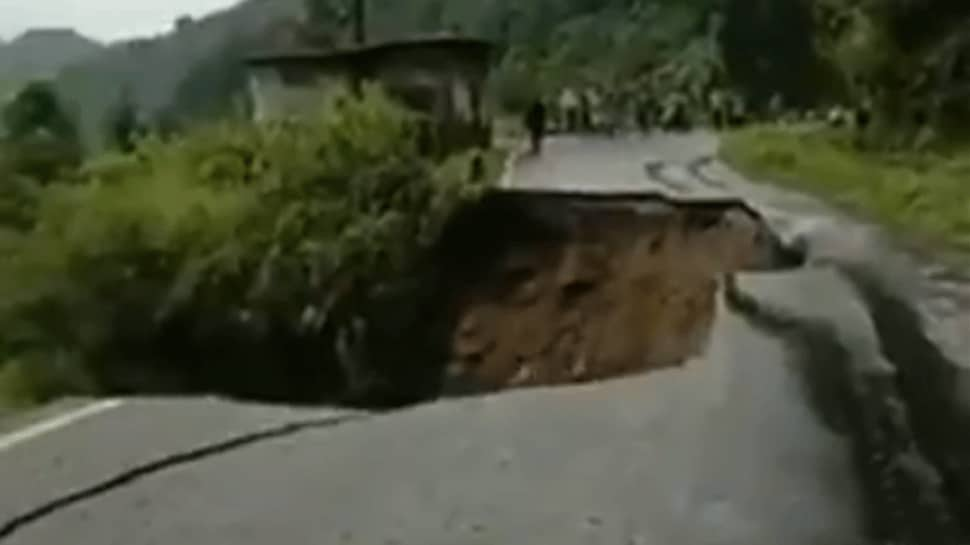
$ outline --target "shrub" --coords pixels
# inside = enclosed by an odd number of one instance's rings
[[[321,111],[302,120],[269,125],[235,121],[206,126],[176,139],[147,138],[130,155],[107,155],[81,169],[77,183],[52,185],[41,189],[34,228],[6,239],[0,253],[0,352],[8,361],[21,362],[24,355],[49,360],[66,354],[90,381],[66,381],[72,389],[82,383],[113,392],[215,392],[274,399],[314,401],[346,391],[350,365],[364,365],[346,354],[361,337],[355,334],[376,298],[402,284],[453,208],[477,195],[484,183],[469,183],[454,158],[439,166],[416,156],[413,119],[373,89],[360,100],[343,94],[328,99]]]

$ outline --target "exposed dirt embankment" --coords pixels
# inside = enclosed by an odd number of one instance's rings
[[[450,386],[460,385],[473,391],[594,381],[678,365],[704,349],[713,319],[718,276],[728,271],[785,266],[790,259],[757,215],[738,202],[679,203],[654,196],[624,196],[602,197],[532,193],[495,194],[457,217],[447,230],[440,249],[446,283],[438,288],[446,295],[449,324],[447,376]]]

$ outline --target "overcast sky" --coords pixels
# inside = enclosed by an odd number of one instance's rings
[[[41,27],[72,27],[87,36],[105,41],[155,34],[170,29],[175,18],[182,14],[188,14],[196,17],[235,4],[239,0],[0,0],[0,37],[7,41],[30,28]]]

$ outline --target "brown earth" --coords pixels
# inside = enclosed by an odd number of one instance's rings
[[[758,216],[738,202],[678,203],[657,197],[596,197],[525,194],[504,196],[505,201],[467,221],[479,221],[477,233],[456,236],[451,244],[460,244],[467,261],[453,270],[452,320],[448,378],[486,390],[595,381],[678,365],[704,350],[713,318],[720,275],[744,269],[776,267],[783,259],[783,249]]]

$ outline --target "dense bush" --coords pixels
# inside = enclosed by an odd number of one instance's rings
[[[114,392],[214,391],[246,396],[312,401],[347,391],[351,378],[372,376],[355,357],[374,302],[403,283],[454,207],[477,194],[483,185],[466,179],[461,157],[436,165],[416,156],[412,119],[375,91],[368,91],[364,99],[336,96],[320,112],[301,121],[276,124],[229,122],[201,128],[172,141],[152,137],[140,142],[133,154],[109,154],[84,166],[76,183],[50,185],[40,189],[34,227],[23,233],[8,232],[0,241],[0,352],[7,364],[0,364],[0,375],[14,375],[21,384],[39,377],[41,395],[56,395],[64,390],[94,388]]]

